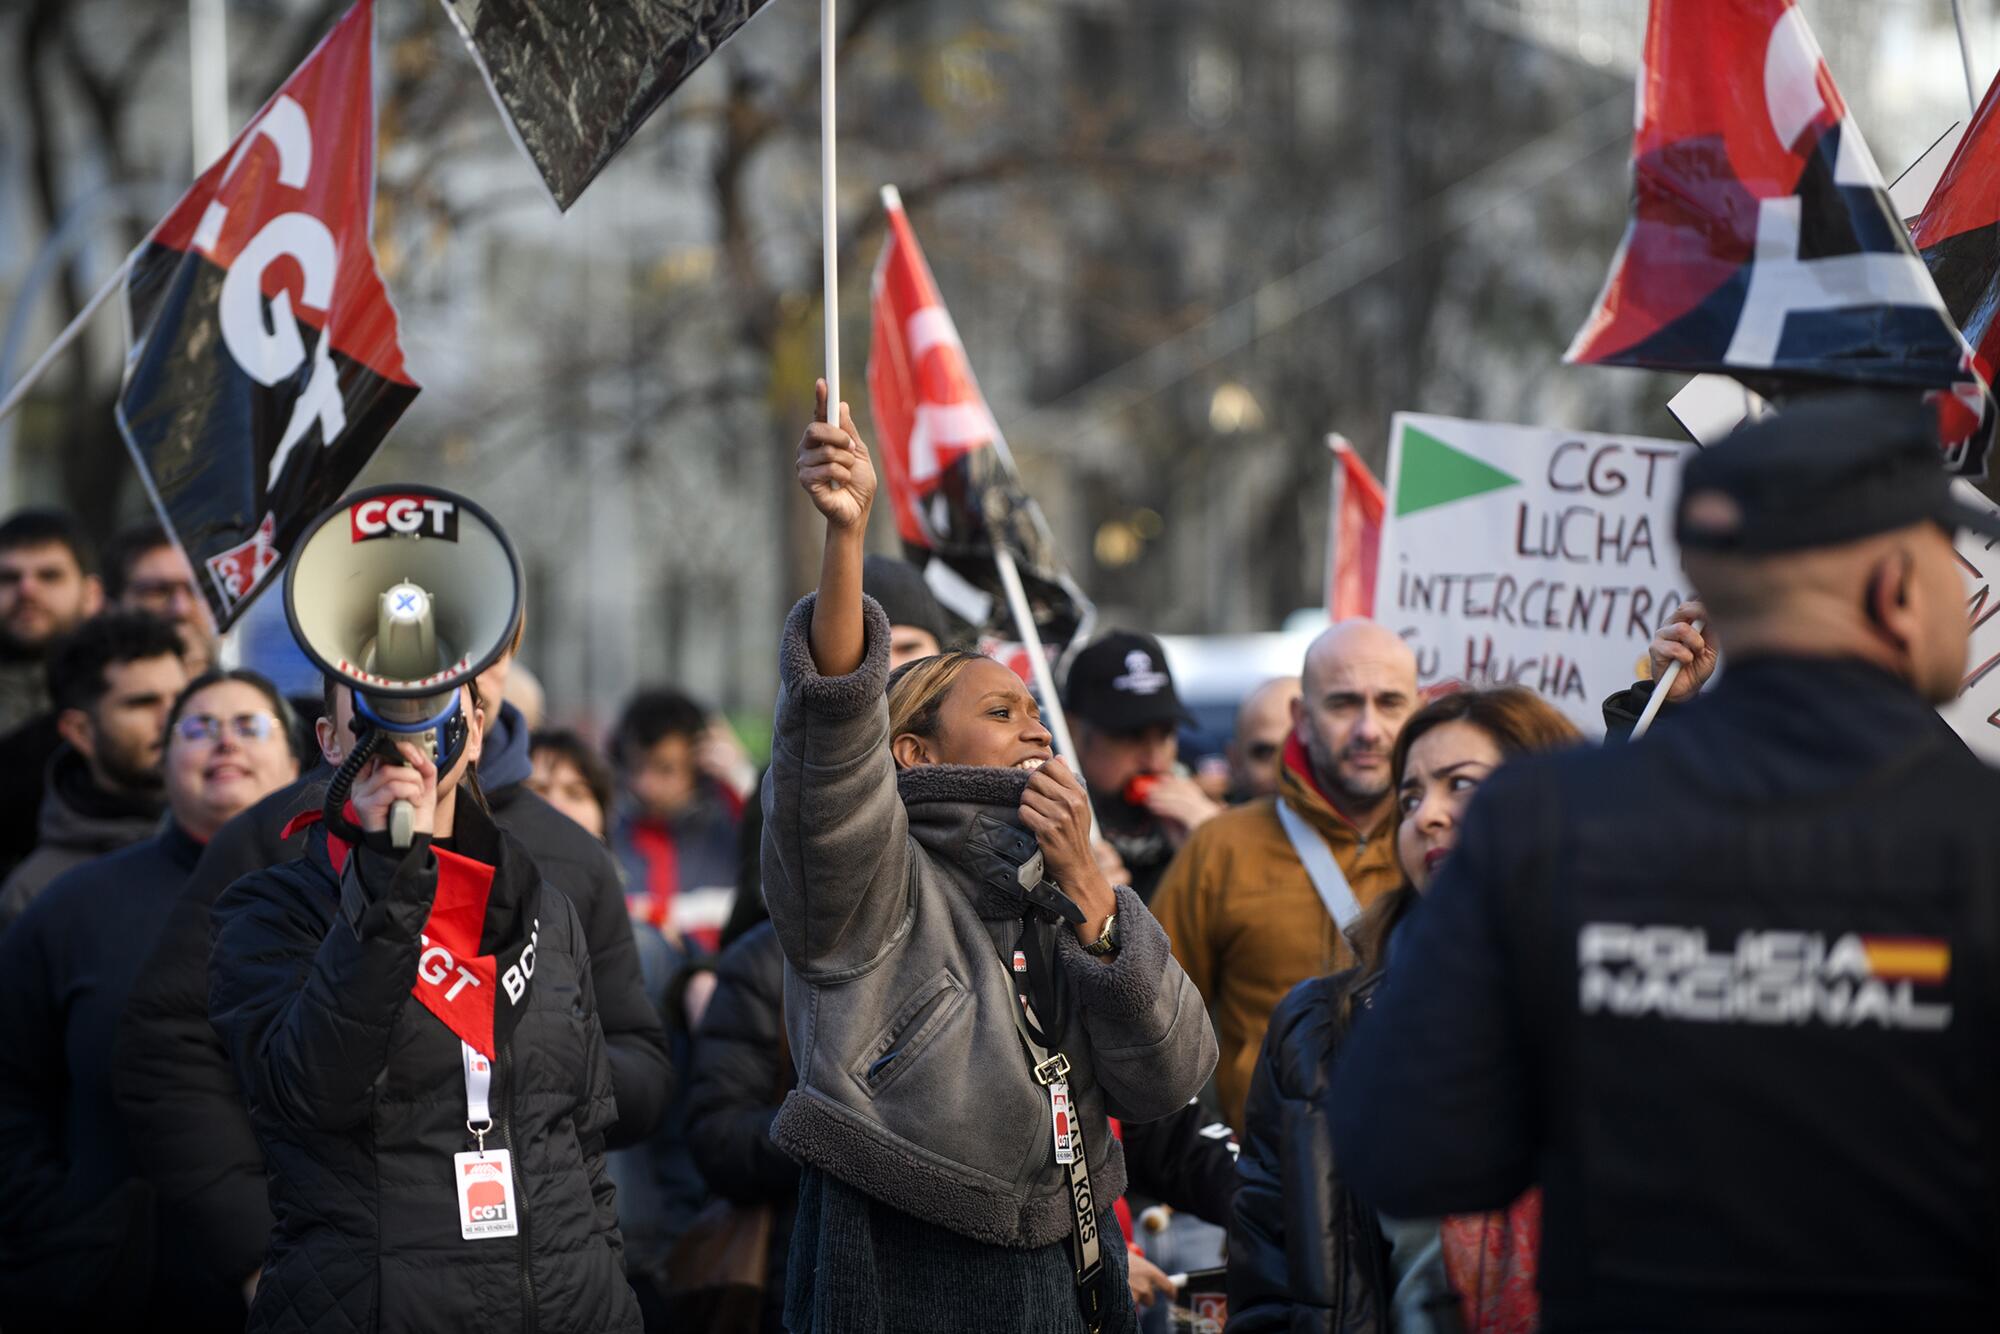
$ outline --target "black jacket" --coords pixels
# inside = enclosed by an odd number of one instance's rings
[[[1228,1238],[1228,1289],[1231,1330],[1249,1334],[1305,1334],[1310,1331],[1368,1334],[1389,1329],[1389,1247],[1373,1211],[1345,1186],[1334,1150],[1330,1116],[1331,1073],[1345,1027],[1340,1011],[1348,988],[1358,981],[1355,970],[1299,983],[1273,1011],[1247,1097],[1238,1188]]]
[[[208,1021],[206,976],[211,907],[232,882],[252,871],[281,864],[301,855],[307,835],[279,836],[294,815],[320,807],[327,771],[323,769],[257,804],[218,831],[160,933],[160,940],[135,985],[117,1039],[114,1092],[129,1123],[148,1127],[150,1148],[141,1167],[183,1224],[203,1237],[202,1254],[217,1272],[240,1281],[258,1268],[273,1220],[266,1200],[265,1167],[225,1051]],[[570,897],[585,925],[620,1119],[606,1137],[611,1146],[641,1140],[662,1117],[672,1077],[659,1017],[644,993],[616,869],[603,845],[518,782],[487,790],[497,823],[530,850],[547,878]]]
[[[1606,698],[1601,705],[1601,711],[1606,727],[1607,741],[1615,742],[1628,740],[1640,717],[1649,703],[1656,685],[1653,679],[1638,680],[1630,686]],[[1655,721],[1655,726],[1680,708],[1680,704],[1664,704]]]
[[[10,873],[34,848],[39,836],[39,816],[45,791],[48,766],[63,744],[54,712],[44,712],[29,719],[0,738],[0,876]]]
[[[774,1214],[766,1291],[765,1327],[776,1329],[784,1299],[786,1262],[797,1203],[800,1166],[770,1139],[769,1128],[785,1095],[795,1084],[783,1023],[784,957],[774,928],[767,921],[753,927],[720,955],[715,964],[716,987],[697,1033],[688,1079],[686,1142],[708,1188],[737,1205],[771,1204]]]
[[[154,1194],[139,1175],[138,1159],[145,1143],[128,1136],[111,1094],[113,1031],[132,982],[202,848],[172,823],[161,835],[74,869],[52,883],[0,941],[0,1104],[0,1317],[10,1334],[41,1328],[132,1328],[169,1309],[190,1329],[241,1326],[243,1305],[238,1284],[208,1280],[171,1213],[156,1219]]]
[[[82,755],[64,744],[50,761],[38,819],[37,844],[0,884],[0,930],[4,930],[50,882],[65,872],[95,858],[152,837],[159,832],[165,805],[164,791],[142,797],[109,793],[97,786]]]
[[[2000,1294],[1993,1247],[2000,1200],[2000,1090],[1992,1054],[2000,1033],[2000,781],[1908,687],[1857,661],[1738,660],[1715,687],[1639,744],[1514,761],[1489,780],[1471,806],[1456,851],[1406,925],[1379,999],[1350,1037],[1334,1099],[1334,1128],[1353,1189],[1390,1215],[1427,1216],[1502,1207],[1538,1179],[1544,1191],[1540,1281],[1545,1329],[1991,1329]]]
[[[604,1168],[603,1134],[616,1120],[610,1075],[581,924],[567,898],[550,890],[524,846],[496,830],[472,802],[459,804],[454,850],[495,868],[482,942],[534,936],[531,977],[518,1001],[511,986],[492,1003],[514,1016],[494,1055],[490,1147],[511,1152],[519,1235],[464,1240],[458,1217],[453,1155],[471,1150],[460,1039],[411,993],[439,871],[426,839],[400,859],[358,847],[336,878],[326,834],[316,829],[299,861],[253,873],[233,885],[215,905],[209,1011],[231,1054],[265,1156],[275,1224],[248,1326],[251,1331],[637,1331],[638,1309],[624,1278],[612,1187]]]
[[[1126,1161],[1129,1193],[1157,1201],[1221,1227],[1228,1226],[1238,1182],[1236,1134],[1197,1097],[1178,1110],[1155,1121],[1121,1123],[1121,1140]]]

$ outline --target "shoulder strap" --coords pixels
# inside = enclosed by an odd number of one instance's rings
[[[1071,1254],[1079,1308],[1088,1334],[1100,1334],[1105,1325],[1109,1269],[1105,1265],[1095,1198],[1092,1191],[1085,1146],[1068,1082],[1072,1066],[1060,1048],[1061,1027],[1039,1013],[1034,1018],[1049,1031],[1040,1031],[1027,1017],[1034,998],[1030,992],[1055,991],[1054,987],[1037,986],[1032,973],[1057,967],[1051,958],[1038,958],[1039,946],[1032,938],[1039,924],[1029,917],[1015,951],[1018,961],[1008,965],[1018,1003],[1008,1006],[1034,1079],[1050,1099],[1056,1164],[1065,1173],[1072,1209]]]
[[[1344,933],[1361,912],[1360,906],[1328,843],[1283,797],[1276,800],[1278,818],[1315,889],[1338,930]]]

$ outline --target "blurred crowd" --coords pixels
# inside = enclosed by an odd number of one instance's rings
[[[1645,679],[1603,705],[1614,737],[1660,696],[1675,718],[1657,742],[1594,748],[1544,699],[1515,685],[1420,688],[1409,645],[1362,618],[1327,627],[1298,667],[1241,699],[1225,772],[1195,774],[1179,752],[1187,715],[1157,639],[1114,629],[1072,656],[1060,692],[1075,742],[1073,774],[1023,681],[965,649],[915,567],[861,551],[875,480],[859,437],[816,421],[800,446],[799,477],[829,529],[819,585],[782,628],[770,755],[753,757],[724,719],[666,684],[626,700],[604,747],[557,726],[510,645],[467,692],[471,726],[405,767],[350,763],[356,702],[337,681],[295,700],[218,650],[185,561],[156,526],[94,546],[63,513],[28,509],[0,523],[0,1194],[0,1329],[471,1328],[499,1300],[547,1330],[1158,1329],[1479,1331],[1634,1327],[1648,1311],[1670,1328],[1975,1328],[1990,1311],[1965,1239],[1991,1223],[1961,1203],[1980,1172],[1986,1059],[1965,1037],[1990,940],[1994,780],[1934,714],[1965,671],[1964,613],[1949,532],[1984,520],[1950,498],[1922,417],[1837,401],[1755,426],[1689,464],[1677,533],[1698,589],[1653,638]],[[433,1188],[492,1155],[526,1202],[515,1247],[478,1239],[504,1206]],[[453,951],[495,955],[481,1029],[454,1011]],[[418,846],[398,851],[382,832],[392,798],[418,803]],[[456,928],[445,909],[470,883],[485,906]],[[523,1012],[502,1041],[500,987]]]
[[[272,1228],[262,1158],[222,1045],[208,1029],[209,909],[242,873],[301,854],[304,838],[281,820],[309,806],[331,770],[322,741],[349,713],[335,693],[287,698],[253,669],[223,667],[189,566],[159,526],[141,523],[97,545],[62,511],[29,508],[0,522],[0,1022],[14,1038],[0,1050],[0,1160],[12,1185],[0,1207],[0,1329],[120,1322],[170,1302],[190,1327],[240,1328]],[[652,1329],[734,1328],[747,1292],[768,1294],[750,1323],[777,1329],[797,1164],[770,1140],[767,1127],[793,1081],[783,1022],[783,959],[759,890],[759,766],[725,720],[670,685],[642,687],[625,703],[601,748],[580,730],[551,725],[538,685],[510,654],[480,679],[490,718],[477,769],[485,801],[576,903],[587,930],[621,1118],[607,1138],[630,1279]],[[1183,712],[1157,640],[1119,631],[1079,654],[1067,687],[1083,775],[1099,799],[1102,862],[1150,898],[1177,852],[1214,816],[1280,789],[1299,682],[1273,680],[1243,701],[1226,780],[1194,776],[1176,753]],[[1185,1115],[1125,1130],[1136,1181],[1126,1229],[1177,1271],[1219,1263],[1234,1181],[1235,1136],[1211,1107],[1191,1104]],[[870,556],[867,589],[890,613],[894,665],[935,654],[953,642],[952,624],[910,564]],[[706,1250],[728,1213],[748,1208],[774,1215],[762,1272],[719,1283]],[[1148,1264],[1146,1296],[1167,1292],[1165,1269]]]

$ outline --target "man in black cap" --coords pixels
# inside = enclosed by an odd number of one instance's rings
[[[1163,649],[1153,636],[1117,629],[1082,649],[1071,663],[1064,686],[1064,707],[1077,748],[1077,763],[1092,800],[1102,836],[1118,854],[1137,894],[1148,901],[1171,859],[1193,829],[1224,808],[1206,795],[1178,766],[1178,728],[1192,719],[1179,701]]]
[[[1686,568],[1730,656],[1722,677],[1668,726],[1631,745],[1509,762],[1479,791],[1454,854],[1397,940],[1386,984],[1348,1042],[1334,1089],[1334,1136],[1351,1187],[1388,1215],[1424,1217],[1501,1208],[1537,1182],[1544,1192],[1539,1278],[1544,1329],[1990,1329],[2000,1291],[1994,1248],[2000,1165],[2000,818],[2000,775],[1974,759],[1933,710],[1957,692],[1966,659],[1965,597],[1952,549],[1954,529],[2000,533],[1992,519],[1954,503],[1938,461],[1933,417],[1910,402],[1846,394],[1812,401],[1745,429],[1686,464],[1676,526]]]

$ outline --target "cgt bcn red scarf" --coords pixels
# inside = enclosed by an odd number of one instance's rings
[[[430,849],[438,864],[437,887],[429,917],[420,936],[420,951],[412,994],[453,1033],[489,1059],[497,1059],[497,1048],[511,1033],[535,969],[539,919],[518,911],[501,927],[505,942],[488,954],[480,951],[492,902],[495,867],[433,844]],[[327,856],[337,878],[342,873],[352,850],[346,842],[328,834]],[[321,811],[309,810],[292,819],[281,832],[284,838],[321,821]]]

